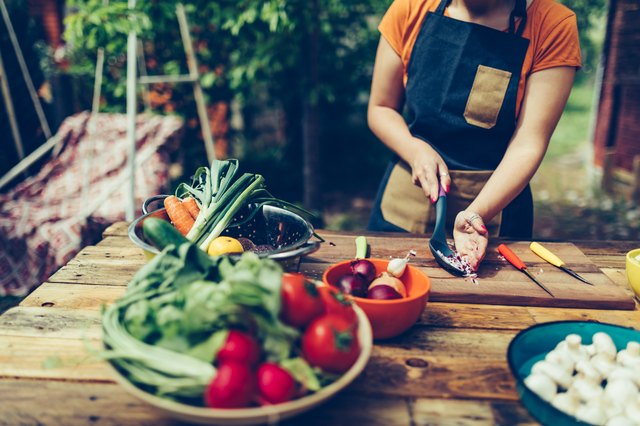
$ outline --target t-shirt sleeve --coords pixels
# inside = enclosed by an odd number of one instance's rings
[[[535,53],[532,70],[534,72],[550,68],[562,66],[572,66],[577,68],[581,68],[581,56],[577,24],[575,14],[572,14],[563,19],[552,28],[542,42]]]
[[[401,56],[403,48],[405,33],[407,29],[407,23],[410,12],[410,0],[394,0],[383,17],[378,27],[379,30],[382,35],[396,52]]]

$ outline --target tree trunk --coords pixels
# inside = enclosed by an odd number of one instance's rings
[[[309,31],[307,39],[307,64],[306,69],[308,82],[304,91],[302,124],[303,138],[303,168],[304,190],[304,206],[313,211],[318,211],[322,208],[321,191],[320,154],[319,144],[320,140],[320,113],[318,105],[319,73],[319,40],[320,32],[318,19],[319,9],[319,0],[314,0],[310,3],[309,24]]]

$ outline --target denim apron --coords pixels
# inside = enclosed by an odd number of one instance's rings
[[[436,10],[426,15],[412,51],[407,70],[406,101],[410,115],[409,128],[412,135],[430,144],[448,165],[452,182],[447,199],[448,222],[451,226],[456,214],[467,207],[475,198],[500,162],[513,135],[516,125],[516,100],[521,71],[529,40],[521,36],[526,24],[526,0],[517,0],[510,17],[509,31],[505,32],[444,16],[444,11],[451,0],[441,0]],[[433,222],[435,213],[430,201],[411,179],[411,168],[395,156],[387,168],[377,194],[369,225],[370,230],[381,231],[425,233]],[[491,235],[526,239],[531,237],[533,222],[533,206],[530,188],[528,185],[499,215],[486,225]],[[516,16],[522,17],[516,29]]]

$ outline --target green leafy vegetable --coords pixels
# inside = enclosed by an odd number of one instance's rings
[[[249,330],[261,344],[267,361],[282,362],[297,355],[294,344],[300,333],[280,321],[282,268],[270,259],[261,259],[252,252],[244,253],[236,262],[227,257],[210,258],[197,255],[198,248],[189,242],[177,247],[171,245],[166,248],[135,275],[123,297],[105,310],[103,317],[104,342],[107,350],[104,355],[133,382],[143,388],[162,396],[179,399],[200,397],[216,372],[212,362],[225,340],[229,329]]]

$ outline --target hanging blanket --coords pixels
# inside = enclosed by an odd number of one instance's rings
[[[23,296],[66,263],[83,247],[98,242],[102,231],[111,223],[123,220],[128,191],[126,115],[96,114],[92,119],[90,113],[85,112],[70,117],[63,122],[58,133],[61,138],[62,150],[45,164],[37,175],[27,179],[5,194],[0,194],[0,295]],[[135,184],[136,206],[149,196],[165,192],[168,185],[169,153],[178,143],[182,121],[178,117],[141,115],[137,118]]]

